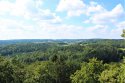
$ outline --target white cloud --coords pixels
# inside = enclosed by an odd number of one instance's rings
[[[95,2],[90,2],[90,4],[85,6],[88,6],[86,7],[86,11],[85,14],[89,16],[93,15],[91,14],[96,14],[105,12],[107,10],[100,5]]]
[[[116,23],[115,27],[116,25],[116,28],[112,29],[110,33],[111,36],[112,34],[112,37],[117,38],[121,38],[122,30],[125,29],[125,21],[120,22]]]
[[[16,0],[15,2],[11,2],[6,0],[5,1],[3,0],[1,1],[0,2],[0,10],[1,14],[5,15],[3,14],[8,13],[9,13],[13,15],[18,15],[16,16],[20,15],[24,16],[27,12],[26,13],[27,10],[26,5],[28,4],[29,0]]]
[[[40,26],[41,28],[41,32],[39,29],[38,33],[42,35],[44,34],[42,33],[46,32],[47,35],[45,36],[46,38],[57,39],[76,39],[74,38],[80,39],[85,38],[83,39],[95,37],[96,36],[92,35],[93,34],[88,32],[88,30],[87,32],[85,28],[81,26],[69,25],[64,24],[58,25],[45,24],[41,24]]]
[[[108,11],[100,10],[100,13],[91,14],[91,15],[88,21],[91,23],[98,24],[109,24],[107,23],[111,24],[113,23],[113,24],[117,22],[120,18],[125,16],[125,12],[122,6],[120,5],[122,4],[118,4],[115,8],[110,11]],[[95,10],[95,12],[96,12],[96,11]]]
[[[113,39],[121,38],[122,30],[124,29],[120,28],[116,28],[111,30],[109,36],[108,34],[109,38],[115,38]]]
[[[5,15],[7,13],[11,14],[9,15],[17,16],[21,16],[25,18],[29,18],[29,15],[34,12],[31,11],[35,11],[35,12],[40,10],[36,10],[40,8],[38,7],[41,6],[43,2],[42,0],[16,0],[12,2],[8,0],[3,0],[1,1],[0,2],[0,15]]]
[[[67,12],[67,16],[69,17],[76,16],[84,15],[88,15],[88,16],[94,13],[100,13],[106,11],[101,5],[99,5],[95,2],[91,1],[88,5],[83,2],[85,1],[81,0],[60,0],[60,1],[56,9],[56,11],[61,12]]]
[[[66,11],[68,16],[70,17],[73,16],[80,16],[83,12],[82,11],[84,10],[82,10],[85,6],[85,5],[82,0],[60,0],[60,1],[56,9],[56,11],[61,12]]]
[[[60,0],[60,1],[56,9],[56,11],[61,12],[66,12],[68,17],[76,16],[85,15],[86,15],[90,18],[88,19],[83,21],[84,23],[88,23],[101,24],[107,24],[107,23],[111,24],[115,24],[120,18],[125,17],[125,12],[121,4],[115,5],[117,6],[110,11],[106,9],[102,6],[95,2],[91,1],[90,2],[88,5],[83,2],[85,1],[79,0]]]
[[[85,27],[79,26],[62,24],[58,25],[45,22],[35,22],[38,23],[33,26],[32,24],[27,24],[26,22],[18,21],[18,22],[15,20],[1,19],[0,22],[1,27],[0,28],[0,33],[2,33],[2,36],[1,34],[0,39],[19,39],[17,38],[21,39],[32,38],[30,39],[37,38],[35,39],[39,38],[54,39],[62,39],[60,38],[64,39],[68,38],[72,39],[77,38],[90,38],[95,37],[95,33],[93,33],[89,31],[87,31]]]
[[[61,23],[62,21],[62,20],[58,15],[57,17],[56,13],[52,13],[49,9],[45,9],[43,10],[39,10],[39,12],[35,13],[37,14],[32,13],[29,15],[32,19],[36,21],[40,21],[50,23]]]
[[[56,10],[59,11],[67,11],[74,10],[81,9],[86,5],[84,4],[83,4],[82,0],[60,0],[59,4]]]
[[[125,29],[125,21],[123,21],[121,22],[116,24],[117,27],[120,28]]]
[[[21,39],[28,38],[54,38],[52,39],[61,38],[95,38],[99,37],[103,38],[112,38],[116,36],[118,39],[123,28],[125,28],[125,22],[123,21],[120,22],[119,20],[123,15],[124,17],[125,12],[123,9],[123,7],[119,4],[114,8],[110,11],[104,8],[100,5],[94,2],[90,2],[89,5],[87,5],[81,0],[60,0],[60,1],[55,12],[53,12],[49,9],[44,9],[42,8],[43,0],[16,0],[16,2],[11,2],[8,0],[4,0],[0,1],[0,25],[1,25],[0,29],[0,33],[2,33],[2,35],[0,35],[0,39],[12,39],[23,38]],[[66,12],[68,17],[77,16],[79,16],[83,14],[87,16],[90,19],[85,20],[84,23],[88,23],[89,24],[91,25],[90,27],[86,27],[81,25],[69,24],[64,24],[62,18],[59,16],[58,16],[56,12],[61,12]],[[112,26],[112,23],[114,28],[113,28],[109,30],[110,26],[110,23]],[[90,23],[94,24],[92,25]]]
[[[91,24],[89,23],[96,25],[94,26],[87,30],[89,30],[97,34],[96,36],[101,37],[108,38],[112,38],[116,39],[117,38],[121,38],[120,36],[123,28],[125,28],[125,22],[120,20],[122,19],[121,18],[125,17],[125,12],[121,4],[116,5],[111,11],[109,11],[105,9],[101,6],[97,4],[96,4],[93,6],[88,7],[88,15],[90,16],[89,19],[88,19],[82,22],[84,23]],[[89,11],[92,10],[91,12]],[[94,13],[91,13],[92,12]]]
[[[1,25],[0,29],[0,33],[2,33],[2,36],[1,34],[0,39],[9,39],[32,38],[51,38],[51,33],[50,35],[51,30],[56,32],[58,30],[54,30],[50,29],[51,27],[55,25],[56,26],[57,24],[62,22],[62,20],[59,16],[55,15],[57,14],[50,11],[52,10],[46,9],[42,9],[41,7],[42,3],[43,5],[42,0],[16,0],[15,2],[11,2],[8,0],[8,1],[3,0],[1,1],[0,2],[0,25]],[[32,21],[31,23],[29,22]],[[43,25],[45,26],[40,26]],[[46,31],[50,31],[48,32]]]

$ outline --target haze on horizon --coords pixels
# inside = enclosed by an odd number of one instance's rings
[[[47,0],[0,0],[0,31],[1,35],[0,36],[0,40],[13,39],[89,39],[93,38],[110,39],[121,39],[121,34],[123,29],[125,29],[125,0],[51,0],[53,1]]]

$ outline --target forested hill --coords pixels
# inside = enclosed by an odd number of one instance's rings
[[[25,43],[42,43],[45,42],[43,43],[47,42],[45,43],[50,42],[60,42],[65,43],[63,42],[68,43],[82,42],[90,42],[103,41],[123,41],[123,39],[17,39],[15,40],[0,40],[0,45],[14,44],[22,43],[20,44]]]
[[[125,83],[125,63],[124,65],[125,59],[124,60],[125,54],[125,40],[117,39],[87,39],[77,39],[79,40],[74,39],[50,40],[51,39],[42,40],[38,39],[34,40],[30,39],[31,40],[1,40],[0,43],[0,83]]]

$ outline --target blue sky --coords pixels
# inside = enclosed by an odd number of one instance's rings
[[[83,39],[98,38],[115,39],[119,39],[123,29],[125,29],[125,0],[0,0],[0,31],[1,35],[0,36],[0,40],[11,39]]]

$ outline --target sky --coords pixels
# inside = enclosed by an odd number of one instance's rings
[[[93,38],[116,39],[120,39],[121,37],[122,30],[125,29],[125,0],[0,0],[0,40],[15,39],[89,39]]]

